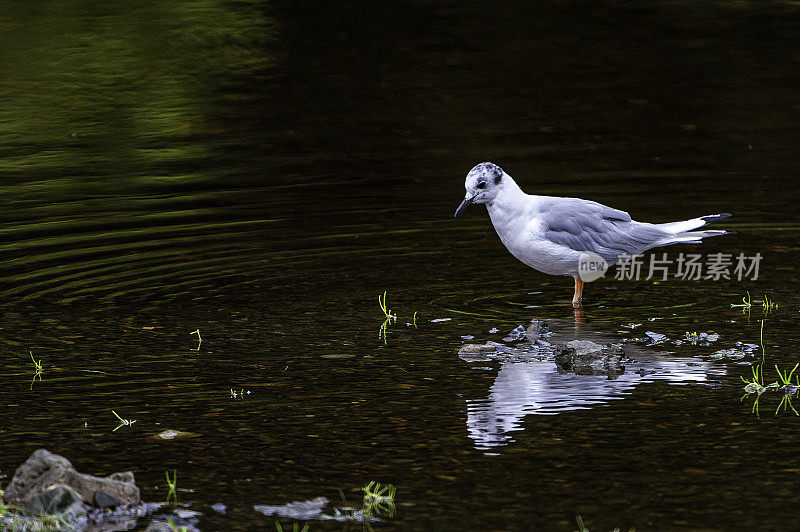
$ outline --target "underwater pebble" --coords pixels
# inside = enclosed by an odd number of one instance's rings
[[[283,505],[255,505],[253,508],[257,511],[267,516],[271,516],[275,515],[295,519],[301,519],[305,520],[319,518],[329,501],[326,497],[319,497],[304,501],[296,501],[287,503]]]
[[[495,334],[499,332],[499,329],[495,328],[493,328],[488,331],[490,335],[491,334]]]
[[[511,331],[510,330],[509,336],[505,337],[503,340],[507,342],[513,341],[517,341],[521,340],[526,339],[526,328],[522,325],[520,325]]]
[[[460,337],[464,340],[472,340],[476,337],[472,335],[463,335]]]
[[[225,514],[227,509],[226,505],[225,505],[221,503],[216,503],[210,506],[215,511],[222,514]]]
[[[667,336],[663,334],[650,331],[646,331],[645,334],[649,339],[648,343],[646,338],[644,339],[647,343],[644,345],[658,345],[668,340]]]
[[[757,344],[746,343],[740,342],[736,342],[732,348],[719,350],[712,354],[711,355],[712,358],[726,358],[736,360],[738,360],[753,354],[759,347]]]
[[[171,440],[176,439],[191,438],[200,436],[199,434],[190,432],[178,431],[180,430],[167,429],[157,434],[155,438],[163,440]]]
[[[453,318],[438,318],[440,319],[435,319],[431,320],[431,323],[436,323],[449,321]]]

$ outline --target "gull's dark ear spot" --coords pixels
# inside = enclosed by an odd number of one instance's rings
[[[495,185],[499,184],[502,178],[503,170],[498,166],[492,163],[486,163],[486,169],[487,173],[491,176]]]

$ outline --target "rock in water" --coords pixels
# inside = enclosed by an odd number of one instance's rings
[[[625,369],[623,364],[624,352],[620,344],[598,344],[592,341],[580,340],[575,340],[557,345],[555,352],[555,361],[560,371],[574,373],[578,375],[607,375],[609,379],[613,379],[624,373]]]
[[[66,485],[56,485],[48,488],[39,494],[38,499],[38,504],[44,514],[72,514],[76,516],[86,515],[87,511],[85,506],[81,498],[76,492]]]
[[[541,320],[533,319],[528,327],[525,332],[528,339],[533,345],[542,338],[548,336],[551,332],[549,327],[547,323]]]
[[[97,506],[111,506],[134,505],[140,502],[139,490],[134,481],[133,472],[116,473],[104,478],[77,472],[67,459],[40,448],[34,452],[25,463],[18,467],[2,498],[8,503],[12,503],[27,511],[36,513],[48,510],[47,506],[56,503],[60,506],[68,502],[71,506],[69,491],[75,494],[85,503]],[[65,487],[69,492],[63,490],[51,493],[53,487]]]

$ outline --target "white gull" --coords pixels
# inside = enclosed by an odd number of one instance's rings
[[[610,267],[622,256],[639,254],[652,248],[681,243],[701,243],[702,238],[732,233],[724,230],[694,230],[716,221],[729,217],[729,213],[704,216],[684,221],[654,224],[633,221],[628,213],[592,201],[575,198],[530,195],[523,192],[513,179],[498,166],[488,161],[477,165],[470,170],[465,181],[466,197],[455,213],[456,217],[470,204],[486,204],[493,225],[499,237],[511,254],[528,266],[546,274],[571,276],[576,280],[572,305],[577,308],[582,306],[582,293],[584,281],[579,274],[579,263],[590,253],[600,256]]]

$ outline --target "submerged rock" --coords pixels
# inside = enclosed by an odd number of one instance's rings
[[[221,514],[225,514],[227,510],[227,506],[225,504],[221,503],[216,503],[212,505],[211,506],[211,510],[212,509],[216,512]]]
[[[173,532],[185,530],[187,532],[199,532],[199,529],[192,525],[193,524],[178,523],[173,520],[174,525],[169,522],[164,520],[161,518],[156,518],[150,522],[144,532]]]
[[[106,477],[97,477],[77,472],[67,459],[40,448],[32,454],[27,461],[17,469],[3,496],[4,501],[13,504],[26,512],[37,513],[49,511],[48,506],[53,504],[70,508],[74,506],[73,494],[86,504],[99,507],[113,507],[125,505],[137,505],[140,501],[139,488],[135,485],[133,472],[116,473]]]
[[[521,341],[526,339],[526,329],[523,325],[519,325],[511,331],[510,331],[508,336],[502,339],[507,342],[512,342]]]
[[[492,342],[488,342],[485,344],[465,344],[459,349],[458,356],[467,356],[484,355],[496,353],[498,351],[498,347]]]
[[[549,325],[545,322],[541,320],[533,319],[525,332],[527,339],[533,344],[543,341],[541,339],[552,334]]]
[[[329,502],[328,498],[320,496],[306,501],[300,501],[290,502],[283,505],[258,505],[254,506],[255,510],[267,516],[272,516],[274,515],[289,518],[303,520],[318,518],[321,516],[325,507]]]
[[[599,344],[586,340],[573,340],[569,342],[558,344],[555,350],[555,362],[560,372],[574,373],[578,375],[605,375],[612,380],[625,372],[625,368],[623,363],[624,353],[621,344]]]
[[[179,439],[192,438],[200,436],[200,434],[189,432],[180,431],[178,430],[169,429],[161,432],[156,435],[155,438],[161,440],[170,440]]]

